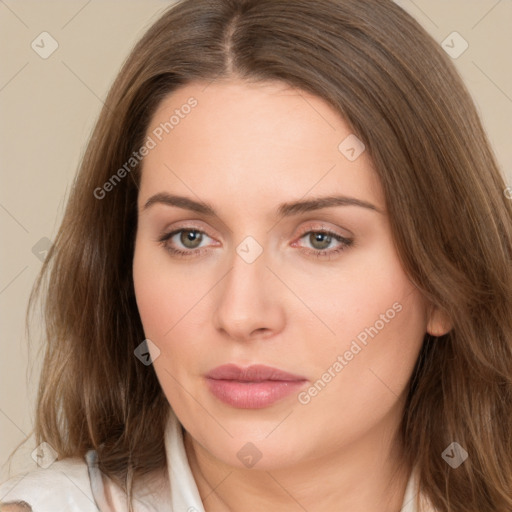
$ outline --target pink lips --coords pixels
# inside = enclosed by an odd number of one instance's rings
[[[305,377],[296,375],[271,367],[263,365],[253,365],[243,368],[233,364],[226,364],[215,368],[206,375],[209,390],[220,400],[234,407],[246,409],[255,409],[267,407],[302,387],[307,380]]]

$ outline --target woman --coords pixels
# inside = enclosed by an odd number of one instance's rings
[[[470,96],[445,53],[411,17],[389,0],[183,0],[164,14],[135,47],[111,89],[84,158],[57,237],[33,294],[45,291],[47,335],[35,430],[43,467],[0,486],[4,510],[56,510],[178,510],[215,512],[248,510],[483,511],[512,510],[512,342],[512,206],[504,193],[505,185]]]

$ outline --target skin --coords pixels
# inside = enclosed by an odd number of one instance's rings
[[[448,320],[431,307],[403,271],[393,243],[382,189],[367,152],[350,162],[337,147],[352,132],[340,116],[322,99],[278,82],[251,84],[234,79],[224,82],[190,84],[169,95],[158,107],[147,130],[148,135],[193,96],[199,103],[144,159],[138,200],[139,216],[133,265],[136,299],[146,335],[161,350],[153,365],[167,399],[185,429],[185,450],[206,511],[314,511],[336,510],[376,512],[400,510],[410,470],[403,462],[403,452],[392,443],[401,418],[408,383],[426,331],[437,336],[449,330]],[[264,409],[239,409],[223,403],[209,392],[203,374],[217,366],[231,361],[243,366],[259,362],[307,377],[306,390],[317,381],[365,328],[373,325],[396,302],[403,307],[307,405],[299,402],[296,392]],[[352,205],[334,206],[279,219],[274,213],[280,203],[341,193],[374,204],[380,211]],[[218,214],[213,217],[161,203],[143,208],[150,197],[162,191],[208,202]],[[329,258],[313,254],[323,249],[332,251],[343,245],[335,239],[321,242],[306,233],[326,229],[354,242]],[[254,262],[248,264],[235,250],[247,236],[252,236],[264,250]],[[205,231],[202,240],[185,246],[187,232],[174,236],[165,246],[157,241],[160,236],[178,228]],[[263,457],[250,469],[236,455],[248,441],[255,445]],[[199,256],[175,257],[168,247],[191,251],[203,249]],[[398,467],[397,477],[391,480],[391,472]]]
[[[24,502],[19,503],[11,502],[7,502],[5,503],[0,503],[0,512],[32,512],[32,508],[27,504]]]

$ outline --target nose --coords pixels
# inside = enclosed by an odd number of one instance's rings
[[[240,341],[249,341],[253,339],[267,338],[281,331],[285,325],[284,296],[283,285],[267,267],[268,261],[267,253],[264,249],[262,253],[253,263],[247,261],[234,251],[231,269],[227,274],[218,287],[218,295],[213,316],[214,326],[230,338]]]

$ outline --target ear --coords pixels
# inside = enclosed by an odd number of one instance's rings
[[[432,304],[428,315],[427,332],[432,336],[436,337],[444,335],[448,333],[452,328],[452,323],[450,318],[447,313],[441,310]]]

